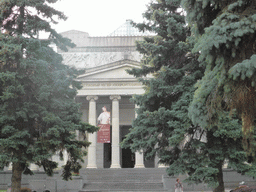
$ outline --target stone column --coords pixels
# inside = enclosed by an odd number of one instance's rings
[[[144,157],[142,149],[141,151],[139,151],[135,152],[135,164],[134,168],[145,168],[144,163]]]
[[[135,152],[135,164],[134,168],[145,168],[144,163],[144,159],[143,150],[142,150]],[[135,105],[135,118],[136,120],[137,116],[136,110],[138,107],[139,106]]]
[[[110,99],[112,100],[112,150],[111,167],[109,168],[121,168],[120,163],[120,145],[119,147],[120,139],[119,122],[119,101],[121,98],[121,96],[115,95],[111,96],[110,95]]]
[[[167,168],[168,166],[164,164],[160,163],[159,164],[160,159],[157,155],[156,153],[155,160],[155,167],[160,168]]]
[[[79,130],[75,130],[76,138],[79,142],[79,134],[80,136]]]
[[[88,136],[88,141],[91,142],[90,146],[88,148],[88,161],[87,168],[97,168],[96,161],[96,148],[97,136],[97,132],[93,132],[95,133],[89,133]],[[96,126],[96,100],[98,100],[98,96],[87,96],[86,98],[89,102],[89,124]]]
[[[63,153],[63,161],[64,165],[67,163],[68,159],[68,155],[67,150],[64,150]]]
[[[12,163],[10,163],[7,169],[10,170],[12,170]]]

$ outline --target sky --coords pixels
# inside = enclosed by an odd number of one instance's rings
[[[127,19],[130,19],[136,22],[142,22],[143,20],[142,14],[146,11],[147,7],[145,6],[150,3],[151,0],[60,0],[59,2],[55,3],[54,8],[58,10],[63,12],[69,18],[65,21],[61,21],[56,25],[52,27],[60,33],[70,30],[77,30],[85,32],[88,32],[90,36],[105,36],[109,34],[114,31],[123,24],[124,24]]]

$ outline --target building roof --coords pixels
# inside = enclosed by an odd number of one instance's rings
[[[146,36],[150,35],[149,33],[145,32],[141,32],[130,23],[133,21],[129,20],[126,20],[126,22],[114,31],[107,36]]]

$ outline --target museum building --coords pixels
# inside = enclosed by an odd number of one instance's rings
[[[150,34],[142,33],[132,26],[129,19],[124,24],[108,36],[100,37],[91,37],[88,33],[74,30],[61,33],[61,35],[70,39],[76,44],[76,48],[70,48],[67,52],[57,51],[62,55],[64,64],[73,66],[79,69],[86,69],[84,74],[79,76],[77,80],[82,83],[82,89],[78,91],[76,101],[81,103],[81,109],[83,121],[95,125],[104,124],[98,133],[88,134],[87,137],[91,144],[88,148],[88,154],[85,158],[85,164],[86,168],[132,168],[157,167],[156,160],[145,161],[141,152],[132,153],[130,149],[122,149],[119,144],[129,132],[133,121],[136,117],[135,109],[137,106],[133,103],[130,100],[134,94],[143,94],[144,90],[142,84],[138,82],[134,76],[128,74],[125,70],[140,66],[140,62],[142,57],[136,49],[135,42],[143,39],[143,37]],[[104,123],[100,123],[100,117],[105,117]],[[105,123],[109,125],[105,130]]]

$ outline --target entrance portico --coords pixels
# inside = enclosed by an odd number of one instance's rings
[[[130,21],[126,21],[121,31],[117,30],[108,36],[102,37],[90,37],[88,33],[74,30],[62,33],[63,36],[71,39],[78,47],[71,48],[66,52],[58,51],[62,55],[64,63],[79,69],[86,69],[85,73],[76,80],[81,82],[82,88],[77,94],[76,101],[81,104],[82,120],[93,125],[98,125],[98,119],[104,108],[106,117],[110,113],[110,121],[107,130],[111,130],[110,139],[107,143],[98,143],[104,140],[97,140],[100,132],[86,135],[91,144],[88,148],[88,153],[85,162],[86,168],[122,168],[127,167],[144,168],[144,160],[142,151],[134,153],[129,149],[120,149],[120,143],[129,132],[129,128],[131,128],[132,122],[135,118],[135,104],[130,101],[134,94],[144,94],[144,89],[141,83],[133,76],[127,73],[128,69],[140,67],[140,62],[142,57],[136,49],[135,42],[142,40],[144,35],[132,27]],[[129,31],[129,34],[123,33]]]
[[[127,133],[124,129],[130,128],[132,123],[136,116],[135,109],[135,104],[130,101],[133,94],[142,94],[144,91],[141,84],[132,76],[126,73],[126,70],[132,67],[138,67],[138,63],[127,60],[117,62],[112,63],[103,69],[99,67],[88,70],[85,74],[80,76],[77,80],[82,82],[83,88],[78,93],[76,100],[81,103],[81,110],[84,116],[84,121],[88,122],[93,125],[97,125],[97,119],[103,106],[106,106],[111,115],[111,122],[110,120],[111,128],[111,149],[108,151],[108,144],[97,143],[97,133],[88,134],[88,139],[91,144],[88,148],[87,163],[87,168],[101,168],[105,167],[116,168],[121,168],[125,166],[130,166],[124,163],[121,157],[126,155],[124,150],[120,150],[120,143]],[[130,152],[128,161],[134,161],[134,168],[144,168],[143,157],[143,152],[138,152],[133,155]],[[108,158],[109,154],[111,158]]]

